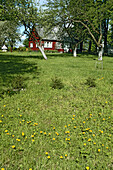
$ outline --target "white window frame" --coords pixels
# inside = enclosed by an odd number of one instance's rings
[[[33,48],[33,43],[30,43],[30,48]]]
[[[44,48],[52,48],[53,42],[45,41],[44,42]]]

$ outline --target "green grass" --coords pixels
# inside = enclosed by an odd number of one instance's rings
[[[103,70],[99,68],[95,69],[95,60],[96,56],[90,55],[79,55],[75,58],[70,55],[72,54],[47,54],[48,60],[46,61],[43,59],[40,53],[18,53],[0,53],[0,69],[1,89],[2,89],[0,101],[0,152],[1,156],[0,161],[0,167],[9,170],[28,170],[32,167],[32,170],[52,170],[56,169],[61,170],[83,170],[87,169],[96,170],[109,170],[113,169],[113,91],[113,57],[103,57]],[[12,79],[18,76],[24,76],[26,86],[23,90],[15,91],[14,90],[11,85]],[[58,79],[57,83],[63,84],[62,89],[52,88],[56,78]],[[93,82],[96,86],[89,86]]]

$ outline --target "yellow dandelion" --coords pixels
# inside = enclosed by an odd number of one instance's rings
[[[95,134],[92,135],[95,136]]]
[[[67,125],[70,126],[70,124]]]
[[[55,127],[53,127],[53,130],[55,130]]]
[[[6,105],[3,106],[6,107]]]
[[[5,130],[5,132],[8,132],[8,130]]]
[[[67,154],[65,154],[65,157],[67,157]]]
[[[104,146],[104,144],[101,145]]]
[[[49,159],[50,159],[50,156],[46,157]]]
[[[21,120],[24,122],[26,120]]]
[[[9,133],[6,134],[9,135]]]
[[[85,134],[85,132],[82,133]]]
[[[11,136],[14,137],[14,135]]]
[[[19,123],[21,124],[21,120]]]
[[[22,136],[25,136],[24,132],[22,132]]]
[[[20,139],[16,139],[16,141],[20,141]]]
[[[66,128],[67,128],[66,124],[65,127]]]
[[[75,115],[72,116],[75,117]]]
[[[106,101],[105,103],[107,104],[109,102]]]
[[[102,119],[105,120],[105,118]]]
[[[29,170],[32,170],[32,168],[29,168]]]
[[[32,143],[33,142],[36,140],[32,139]]]
[[[55,138],[52,139],[55,140]]]
[[[93,120],[96,121],[96,119]]]
[[[67,141],[68,139],[69,138],[64,139]]]
[[[100,149],[98,149],[98,152],[100,152]]]
[[[1,170],[5,170],[5,168],[1,168]]]
[[[76,126],[73,127],[76,128]]]
[[[105,148],[108,149],[108,147]]]
[[[31,135],[32,138],[34,138],[34,135]]]
[[[85,121],[82,122],[85,123]]]
[[[46,135],[46,132],[44,132],[44,135]]]
[[[86,167],[86,170],[89,170],[89,167]]]
[[[42,132],[44,131],[40,131],[40,134],[44,133]]]
[[[18,115],[21,117],[22,117],[22,115]]]
[[[2,120],[0,120],[0,123],[2,123]]]
[[[96,145],[95,141],[93,144]]]
[[[49,137],[51,134],[52,133],[49,133]]]
[[[63,159],[63,156],[60,156],[60,159]]]
[[[48,155],[48,152],[45,152],[46,155]]]
[[[91,138],[89,138],[88,141],[89,143],[91,140]]]
[[[4,117],[4,115],[1,115],[1,117]]]
[[[71,119],[74,120],[74,118]]]
[[[92,132],[92,130],[89,130],[89,132]]]
[[[100,132],[103,133],[103,131]]]
[[[15,145],[12,145],[12,148],[15,149],[16,148]]]
[[[84,143],[84,146],[86,146],[86,143]]]

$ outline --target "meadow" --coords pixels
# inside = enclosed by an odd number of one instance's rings
[[[113,57],[103,56],[103,70],[99,67],[95,69],[95,64],[97,56],[85,54],[80,54],[75,58],[70,54],[47,54],[48,60],[43,59],[40,53],[31,52],[24,52],[2,53],[1,51],[0,56],[0,158],[0,164],[1,170],[113,170]]]

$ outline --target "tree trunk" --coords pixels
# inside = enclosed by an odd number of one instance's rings
[[[83,47],[83,40],[80,44],[80,50],[82,53]]]
[[[90,39],[89,44],[88,52],[91,53],[91,47],[92,43]]]
[[[13,46],[13,45],[11,45],[11,49],[10,50],[12,54]]]
[[[77,47],[75,47],[73,52],[73,56],[76,57],[77,57]]]
[[[102,61],[103,50],[103,46],[102,44],[99,48],[98,56],[98,60],[101,61]]]
[[[38,47],[42,54],[45,59],[47,60],[46,54],[44,52],[43,48],[40,46],[38,46]]]

